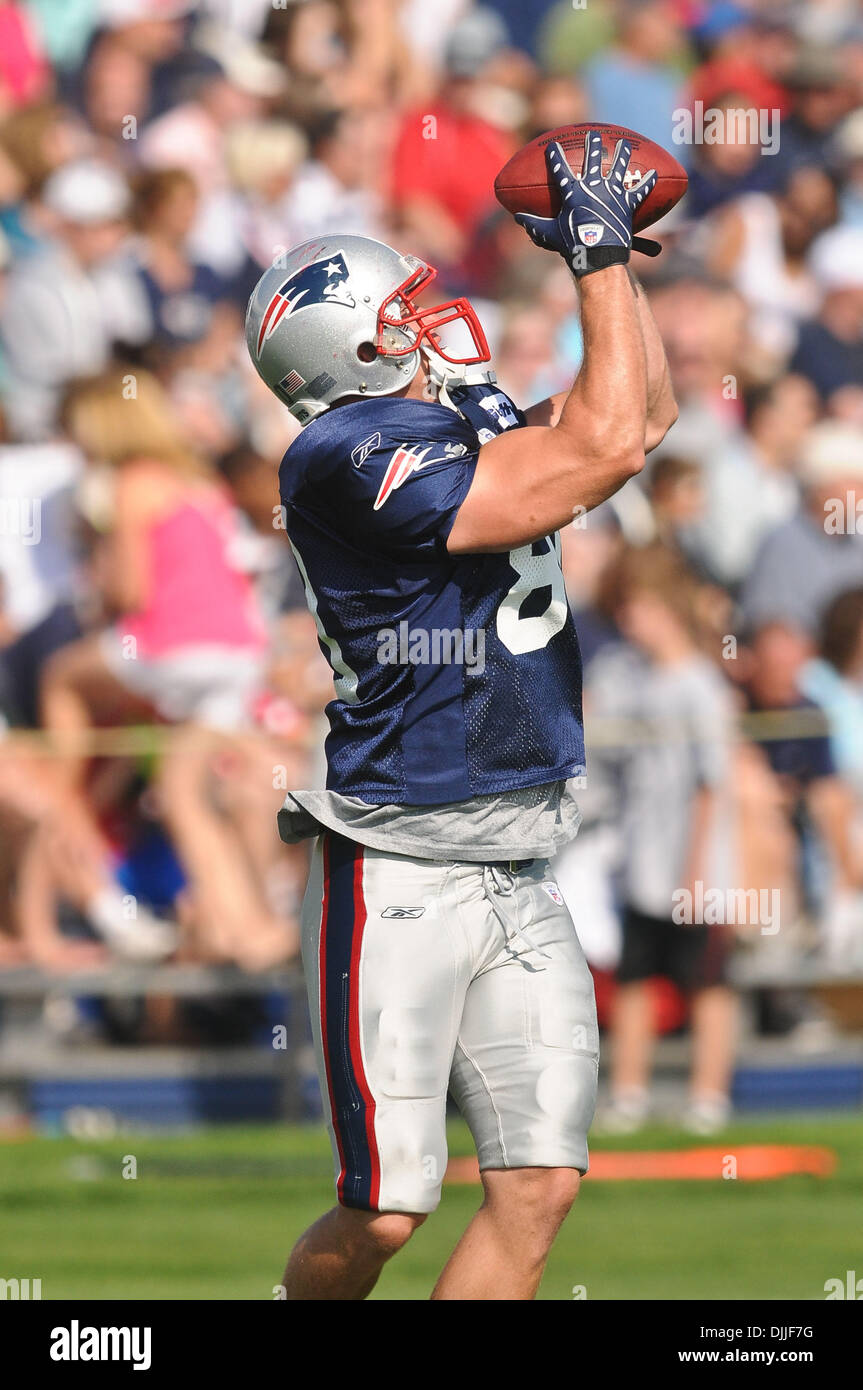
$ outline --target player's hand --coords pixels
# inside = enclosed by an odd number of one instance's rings
[[[618,141],[608,174],[602,175],[602,140],[598,131],[588,131],[585,141],[581,179],[574,177],[560,143],[553,141],[546,147],[545,156],[550,176],[560,194],[561,208],[557,217],[544,218],[522,213],[514,217],[538,246],[555,251],[564,257],[577,279],[606,267],[628,262],[632,247],[656,255],[655,244],[633,237],[632,223],[635,212],[656,183],[657,171],[651,170],[633,187],[625,189],[624,182],[632,151],[630,143],[624,139]]]

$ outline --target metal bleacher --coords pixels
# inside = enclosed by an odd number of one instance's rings
[[[102,968],[58,976],[30,966],[0,970],[0,1124],[20,1122],[57,1130],[117,1125],[187,1125],[211,1119],[316,1119],[320,1110],[302,971],[296,966],[260,974],[209,965],[135,966],[116,962]],[[863,1106],[863,958],[849,974],[831,970],[815,955],[812,931],[791,932],[741,945],[732,962],[732,979],[744,1003],[734,1102],[742,1109]],[[279,1042],[259,1029],[255,1043],[122,1044],[106,1042],[96,1028],[87,1036],[57,1025],[57,1017],[77,999],[127,1001],[162,997],[201,1002],[255,997],[277,1001]],[[759,1036],[754,1026],[754,1003],[760,990],[806,992],[822,1012],[826,1026],[811,1031],[807,1039]],[[750,713],[739,720],[741,734],[759,742],[786,735],[804,738],[824,734],[826,725],[819,710]],[[133,756],[158,751],[164,730],[128,728],[88,731],[81,752],[105,756]],[[659,1041],[655,1088],[672,1109],[684,1090],[688,1057],[688,1038],[676,1035]],[[680,738],[685,732],[672,725],[650,731],[611,719],[593,718],[590,732],[594,746],[615,746],[639,737]],[[52,755],[43,733],[23,735],[33,753]]]
[[[127,1125],[134,1128],[186,1126],[213,1120],[314,1120],[320,1113],[302,971],[296,967],[254,975],[229,967],[186,965],[146,967],[113,964],[108,968],[56,976],[28,967],[0,972],[0,1123],[29,1120],[49,1130],[99,1134]],[[834,1109],[863,1106],[863,1030],[838,1031],[802,1046],[782,1038],[759,1038],[752,1031],[747,1001],[765,987],[810,991],[830,1009],[831,1000],[842,999],[844,1016],[857,1014],[863,1027],[863,975],[842,975],[821,970],[814,961],[748,959],[745,950],[736,959],[734,977],[743,1001],[743,1027],[734,1095],[738,1110]],[[283,1003],[278,1043],[265,1039],[254,1045],[109,1045],[100,1040],[69,1038],[46,1025],[46,1007],[69,998],[130,999],[157,996],[204,1001],[243,996],[278,997]],[[656,1081],[657,1109],[672,1114],[684,1092],[688,1059],[687,1037],[662,1038],[658,1048]]]

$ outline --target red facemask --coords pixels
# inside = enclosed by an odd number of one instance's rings
[[[446,361],[454,365],[466,365],[485,362],[491,358],[484,332],[474,309],[468,300],[462,297],[427,308],[420,308],[415,301],[428,287],[437,276],[437,271],[429,265],[422,264],[388,296],[379,309],[376,348],[381,355],[391,357],[405,356],[415,351],[427,339],[430,347]],[[465,357],[455,357],[448,354],[439,343],[438,330],[445,325],[460,320],[465,323],[471,336],[475,351],[473,355]],[[410,329],[416,334],[415,340],[402,347],[385,347],[383,339],[386,328]]]

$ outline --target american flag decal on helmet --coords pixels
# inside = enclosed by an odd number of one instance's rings
[[[292,369],[282,380],[279,384],[284,391],[288,394],[294,394],[307,383],[298,371]]]
[[[259,358],[266,342],[280,322],[295,311],[322,303],[338,303],[348,307],[355,307],[356,300],[347,289],[348,268],[341,252],[324,257],[301,268],[286,279],[270,300],[262,316],[256,350]]]

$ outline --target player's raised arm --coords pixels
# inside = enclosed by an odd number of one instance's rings
[[[653,170],[631,190],[623,187],[631,148],[621,140],[607,177],[601,174],[601,138],[593,131],[586,138],[582,181],[575,180],[559,145],[553,142],[546,151],[550,172],[560,191],[561,211],[557,218],[517,217],[536,243],[562,255],[580,283],[585,350],[583,366],[553,426],[531,426],[499,436],[481,448],[473,483],[452,527],[447,546],[452,553],[509,549],[546,536],[569,522],[578,509],[591,509],[610,496],[643,467],[647,426],[647,354],[636,297],[626,270],[632,244],[632,217],[654,184]]]
[[[646,390],[647,410],[644,445],[645,453],[652,452],[664,438],[678,416],[664,345],[643,287],[630,270],[630,277],[636,297],[636,305],[644,341],[646,358]],[[528,425],[551,426],[557,425],[569,392],[557,392],[525,410]]]
[[[636,297],[636,304],[645,347],[647,380],[647,409],[645,439],[645,454],[658,446],[678,416],[678,412],[663,342],[643,286],[631,274],[631,279]]]

